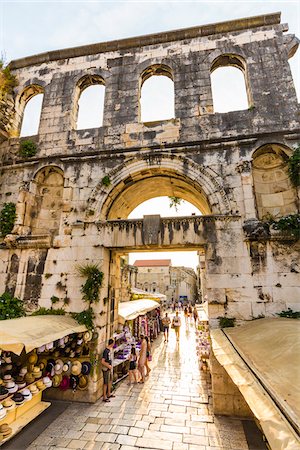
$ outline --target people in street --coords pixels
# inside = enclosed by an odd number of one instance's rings
[[[174,301],[172,304],[172,309],[174,313],[176,308],[176,304]]]
[[[171,321],[168,315],[168,313],[165,313],[165,315],[162,320],[163,329],[164,333],[164,342],[168,341],[169,335],[169,329]]]
[[[135,346],[133,345],[131,349],[131,352],[129,360],[129,383],[127,384],[137,383],[138,381],[137,362],[137,356]]]
[[[181,319],[180,319],[178,311],[177,311],[174,317],[172,323],[173,328],[174,326],[176,336],[176,340],[179,341],[180,333]]]
[[[148,376],[151,370],[149,366],[149,361],[152,360],[151,349],[150,338],[149,340],[148,336],[145,336],[145,340],[147,344],[146,357],[145,367],[146,369],[146,376]]]
[[[188,311],[189,317],[192,317],[193,312],[193,308],[191,304],[189,304],[188,307]]]
[[[198,312],[196,306],[194,306],[193,310],[193,314],[195,326],[197,325],[198,316]]]
[[[184,308],[184,316],[186,325],[188,323],[188,319],[189,315],[188,308],[186,305]]]
[[[103,401],[106,402],[110,402],[110,398],[116,396],[111,393],[112,385],[112,360],[111,351],[113,347],[114,341],[113,339],[109,339],[107,347],[104,349],[101,362],[102,363],[103,381]]]
[[[145,367],[147,356],[147,343],[145,339],[144,335],[140,335],[141,345],[138,362],[138,369],[140,373],[141,377],[141,379],[140,383],[144,383],[145,379]]]

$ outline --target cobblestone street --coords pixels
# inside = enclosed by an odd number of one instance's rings
[[[169,342],[164,344],[162,335],[158,340],[152,363],[152,370],[145,384],[128,386],[125,379],[116,390],[116,398],[111,399],[110,404],[100,401],[92,405],[75,403],[70,406],[27,448],[31,450],[96,449],[122,450],[143,449],[189,450],[244,450],[248,448],[241,421],[235,419],[216,417],[212,414],[209,375],[200,372],[196,355],[195,330],[192,323],[186,327],[183,322],[179,344],[175,340],[175,333],[171,329]]]

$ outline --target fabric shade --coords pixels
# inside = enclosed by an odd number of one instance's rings
[[[57,340],[70,334],[83,332],[87,330],[84,325],[79,325],[72,317],[53,315],[46,315],[42,316],[30,316],[14,319],[0,321],[0,349],[20,355],[24,347],[27,354],[34,349],[53,341]]]
[[[158,292],[149,292],[136,288],[131,288],[131,293],[136,294],[141,294],[154,299],[166,300],[167,298],[167,296]]]
[[[119,302],[119,316],[124,320],[132,320],[139,316],[139,315],[143,315],[152,310],[156,308],[160,307],[159,303],[151,299],[140,299],[142,300],[137,300],[125,302]]]
[[[258,420],[270,445],[273,450],[293,450],[300,447],[300,440],[295,430],[299,430],[300,386],[299,384],[300,374],[300,322],[292,319],[276,318],[256,320],[239,327],[220,330],[213,330],[211,333],[214,356],[225,369],[240,391],[255,416]]]

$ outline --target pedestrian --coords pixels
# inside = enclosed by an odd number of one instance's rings
[[[184,312],[185,322],[187,325],[189,313],[188,311],[188,307],[186,305],[184,308]]]
[[[111,351],[113,347],[114,341],[113,339],[109,339],[107,347],[104,349],[101,362],[102,363],[103,381],[103,401],[106,402],[110,402],[110,398],[116,396],[111,393],[112,385],[112,369],[113,371],[112,360]]]
[[[147,344],[146,359],[145,365],[146,371],[146,376],[148,376],[151,370],[149,366],[148,362],[152,360],[151,350],[151,346],[150,341],[147,335],[145,338]]]
[[[175,302],[173,302],[172,307],[173,312],[175,312],[176,306]]]
[[[138,362],[138,369],[140,373],[141,377],[141,379],[140,383],[144,383],[145,379],[145,367],[147,356],[147,343],[144,337],[144,335],[140,335],[141,345]]]
[[[193,310],[193,314],[195,325],[196,326],[198,318],[198,312],[196,306],[194,306]]]
[[[136,383],[138,382],[137,363],[137,356],[135,347],[132,344],[131,352],[129,360],[129,380],[128,384]]]
[[[180,333],[181,320],[178,314],[178,312],[177,310],[175,317],[174,317],[172,322],[172,326],[175,330],[176,340],[179,341]]]
[[[165,338],[164,342],[168,341],[169,333],[169,328],[171,321],[167,313],[165,313],[165,315],[162,320],[163,329],[164,333],[164,338]]]
[[[191,317],[193,312],[193,309],[191,304],[189,304],[188,309],[189,316]]]

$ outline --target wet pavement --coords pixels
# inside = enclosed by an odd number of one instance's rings
[[[51,423],[27,449],[32,450],[72,449],[107,450],[155,449],[176,450],[249,450],[241,420],[213,416],[209,374],[200,371],[196,354],[195,329],[192,321],[187,327],[182,319],[180,342],[176,342],[174,330],[170,330],[169,343],[164,343],[162,334],[156,341],[156,349],[151,363],[152,371],[144,384],[127,386],[127,379],[117,387],[116,396],[110,403],[98,402],[92,405],[76,403],[71,405],[55,420]]]

